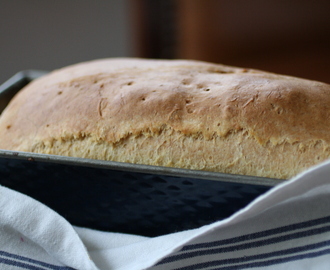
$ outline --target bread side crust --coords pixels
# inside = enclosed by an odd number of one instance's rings
[[[29,152],[42,153],[57,155],[107,160],[160,166],[173,167],[229,173],[234,174],[251,175],[282,179],[287,179],[315,164],[327,159],[330,154],[330,146],[322,141],[311,141],[307,144],[297,143],[291,144],[287,142],[274,146],[269,143],[265,146],[260,144],[244,130],[229,134],[225,137],[215,136],[206,140],[201,134],[185,135],[180,132],[169,129],[165,129],[156,135],[150,132],[144,132],[137,136],[130,135],[118,142],[112,144],[101,141],[95,141],[91,136],[84,136],[44,142],[33,142]]]

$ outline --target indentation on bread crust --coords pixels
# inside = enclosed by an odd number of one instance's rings
[[[50,140],[42,143],[38,142],[29,151],[40,153],[105,160],[171,167],[180,167],[190,169],[212,171],[221,171],[225,173],[262,176],[285,179],[292,177],[303,170],[320,162],[329,156],[330,150],[323,141],[312,141],[308,144],[282,142],[281,144],[273,145],[269,141],[267,145],[260,144],[244,130],[230,132],[226,137],[220,137],[216,135],[206,140],[202,134],[185,135],[170,128],[166,128],[157,133],[146,131],[138,135],[129,134],[124,138],[115,143],[106,143],[85,133],[59,140]],[[293,170],[287,171],[288,163]],[[288,152],[294,153],[289,157]],[[299,159],[294,158],[299,155]]]
[[[101,118],[103,117],[103,113],[102,112],[107,105],[106,100],[108,99],[106,98],[102,98],[99,100],[98,107],[98,113]]]

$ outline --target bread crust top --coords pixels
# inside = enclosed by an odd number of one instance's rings
[[[80,63],[54,71],[32,82],[16,95],[2,114],[0,120],[0,148],[32,152],[34,143],[42,141],[47,142],[88,137],[96,141],[115,144],[129,136],[137,136],[147,132],[152,136],[160,132],[165,128],[169,128],[188,136],[201,136],[207,140],[215,136],[224,136],[242,130],[262,144],[275,145],[285,142],[289,143],[319,141],[330,143],[330,85],[324,83],[250,69],[245,69],[198,61],[182,60],[151,60],[131,58],[113,58]]]

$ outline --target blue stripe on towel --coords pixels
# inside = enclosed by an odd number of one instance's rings
[[[52,269],[53,270],[73,270],[72,268],[63,266],[58,266],[47,263],[29,258],[10,253],[4,251],[0,251],[0,264],[5,264],[14,266],[25,269],[38,270]]]
[[[276,259],[265,261],[251,263],[245,264],[235,265],[226,267],[214,268],[208,269],[211,270],[236,270],[252,268],[257,267],[266,267],[284,263],[296,261],[305,259],[309,259],[326,255],[330,254],[330,249],[326,249],[321,251],[298,255]]]
[[[272,229],[254,233],[240,236],[222,240],[204,243],[195,244],[184,246],[181,251],[186,251],[196,249],[207,248],[219,246],[236,243],[269,236],[276,234],[292,231],[296,230],[315,226],[323,224],[330,222],[330,216],[312,220],[304,222],[297,223]]]
[[[32,265],[25,263],[20,262],[15,260],[6,259],[4,258],[0,258],[0,264],[10,265],[13,266],[24,269],[33,270],[44,270],[47,268]]]
[[[267,259],[273,257],[286,256],[284,259],[289,255],[297,253],[305,252],[330,246],[330,239],[329,241],[325,241],[308,245],[292,248],[266,253],[256,255],[244,256],[237,258],[233,258],[218,260],[209,261],[202,263],[198,263],[193,265],[177,268],[174,270],[194,270],[212,267],[216,266],[220,266],[232,264],[240,264],[245,263],[250,261],[249,266],[251,263],[251,261],[262,260]],[[279,258],[275,260],[280,260]]]
[[[236,245],[229,246],[218,248],[207,249],[188,252],[178,254],[167,257],[160,261],[157,265],[176,261],[195,257],[200,256],[211,255],[229,252],[232,252],[240,250],[256,248],[263,246],[275,244],[282,242],[301,238],[321,234],[330,231],[330,226],[326,226],[320,228],[312,229],[304,231],[275,237],[257,241]]]

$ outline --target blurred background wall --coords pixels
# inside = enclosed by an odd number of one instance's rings
[[[111,0],[107,1],[99,0],[0,0],[0,83],[20,70],[31,69],[51,70],[74,63],[98,58],[124,56],[131,56],[132,52],[131,27],[129,5],[129,0]]]
[[[16,72],[25,69],[37,69],[50,70],[78,62],[99,58],[129,56],[153,58],[184,58],[202,60],[236,66],[247,67],[318,80],[330,83],[330,0],[322,0],[178,0],[59,0],[53,1],[31,0],[0,0],[0,83]]]

